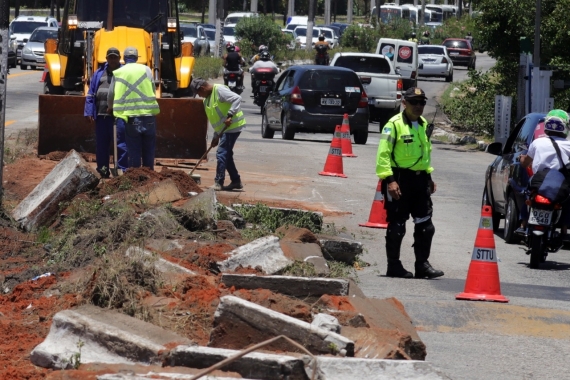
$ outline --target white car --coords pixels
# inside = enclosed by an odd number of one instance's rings
[[[445,46],[439,45],[420,45],[418,48],[418,58],[420,63],[424,63],[422,68],[421,64],[418,70],[418,76],[425,77],[444,77],[446,82],[453,82],[453,64]]]
[[[328,41],[331,48],[333,48],[337,46],[338,42],[338,38],[336,35],[334,30],[330,28],[324,27],[320,27],[320,34],[324,35],[326,41]]]
[[[237,13],[232,13],[228,14],[228,15],[224,21],[224,25],[229,24],[237,24],[242,18],[247,17],[251,17],[256,16],[259,14],[252,12],[235,12]]]
[[[282,33],[287,36],[290,40],[290,41],[291,42],[286,45],[287,49],[291,50],[295,50],[297,46],[297,43],[294,36],[293,31],[286,29],[282,29]]]
[[[228,42],[236,43],[235,30],[235,24],[230,24],[224,26],[223,30],[224,44]]]
[[[9,26],[10,38],[13,40],[11,44],[16,50],[18,64],[21,60],[21,55],[25,44],[35,29],[39,27],[52,27],[59,28],[58,22],[54,17],[27,16],[19,16],[10,22]]]
[[[298,43],[302,49],[306,47],[307,41],[307,27],[305,26],[297,26],[293,32],[295,39],[296,43]],[[318,37],[320,34],[320,28],[314,27],[312,32],[313,34],[311,43],[314,44],[318,41]]]
[[[215,35],[217,30],[209,28],[204,28],[204,32],[206,33],[210,47],[210,52],[214,53],[213,52],[215,51],[216,41]]]

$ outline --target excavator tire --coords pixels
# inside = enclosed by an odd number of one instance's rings
[[[39,114],[38,155],[45,155],[55,151],[68,151],[73,149],[79,152],[96,153],[95,125],[90,123],[84,116],[85,97],[81,96],[57,95],[39,95]],[[190,98],[163,98],[157,100],[161,111],[157,116],[157,133],[155,157],[166,159],[199,159],[207,150],[207,119],[202,100]]]

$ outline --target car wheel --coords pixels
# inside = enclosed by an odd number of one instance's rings
[[[27,70],[28,66],[23,64],[21,64],[20,67],[21,70]]]
[[[492,224],[493,230],[494,232],[498,231],[501,219],[501,214],[498,212],[496,212],[491,201],[490,197],[488,196],[488,192],[487,188],[485,188],[483,193],[482,200],[482,206],[486,206],[486,205],[491,207],[492,215]]]
[[[267,117],[265,108],[264,106],[262,117],[261,131],[262,137],[267,139],[271,139],[274,137],[274,133],[275,131],[269,128],[268,118]]]
[[[282,117],[282,139],[287,140],[293,140],[295,135],[295,131],[293,129],[289,124],[288,118],[286,114],[285,113]]]
[[[361,145],[365,145],[367,141],[368,135],[368,130],[355,130],[354,133],[354,138],[355,144]]]
[[[519,237],[515,233],[515,231],[518,227],[518,211],[514,197],[511,195],[509,195],[505,217],[504,239],[506,243],[511,244],[519,242]]]
[[[15,61],[13,62],[8,66],[11,68],[16,68],[17,66]]]
[[[452,82],[453,80],[453,71],[451,71],[449,75],[445,77],[445,81],[448,82]]]

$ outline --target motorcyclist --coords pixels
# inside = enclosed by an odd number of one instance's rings
[[[231,42],[227,42],[226,47],[227,52],[223,58],[223,64],[225,71],[230,72],[239,72],[239,80],[238,87],[243,87],[243,80],[244,74],[241,68],[242,65],[245,65],[245,61],[239,52],[236,52],[236,46]]]
[[[415,32],[412,32],[411,36],[412,37],[407,40],[410,41],[415,42],[417,43],[418,41],[417,36]]]
[[[470,32],[468,32],[466,37],[464,38],[468,40],[469,40],[472,46],[473,46],[474,42],[474,38],[473,40],[472,33]]]
[[[557,154],[551,139],[557,144],[560,149],[563,162],[566,165],[570,160],[570,143],[567,139],[570,129],[568,114],[564,110],[556,109],[549,112],[546,117],[544,124],[544,131],[546,137],[535,139],[529,147],[527,154],[521,154],[519,158],[522,167],[525,168],[532,166],[533,173],[537,173],[546,168],[553,170],[559,170],[561,167]],[[561,223],[561,236],[563,241],[570,241],[567,233],[568,225],[570,225],[570,204],[566,203],[562,208]],[[515,231],[518,234],[526,235],[527,218],[524,218],[521,227]]]
[[[319,61],[319,55],[324,53],[325,57],[325,65],[328,65],[329,60],[329,56],[328,52],[330,49],[330,44],[325,40],[325,36],[323,34],[319,35],[318,40],[315,44],[314,49],[315,49],[317,53],[315,59],[315,64],[320,64]]]
[[[427,29],[426,31],[424,31],[420,40],[420,44],[425,45],[429,45],[430,43],[430,33]]]
[[[262,52],[267,51],[267,53],[269,49],[268,48],[266,45],[260,45],[258,49],[258,54],[254,55],[251,59],[249,64],[253,64],[259,60]]]
[[[255,93],[257,89],[255,83],[255,70],[262,68],[269,68],[273,69],[273,70],[276,75],[279,71],[278,67],[271,61],[270,55],[268,51],[264,51],[259,54],[260,56],[259,60],[254,63],[250,68],[249,71],[251,75],[252,92]]]

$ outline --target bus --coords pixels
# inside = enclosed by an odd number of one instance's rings
[[[442,23],[448,19],[456,16],[456,12],[455,7],[447,5],[443,5],[427,4],[425,8],[432,11],[430,22],[438,22]]]
[[[394,3],[391,3],[380,6],[380,18],[381,22],[386,24],[391,22],[395,20],[400,20],[402,17],[402,7]]]
[[[414,25],[419,25],[422,17],[422,10],[420,6],[415,6],[412,4],[405,4],[400,6],[402,9],[402,18],[406,20],[412,21]],[[424,14],[424,24],[431,21],[432,13],[431,9],[426,8]]]

